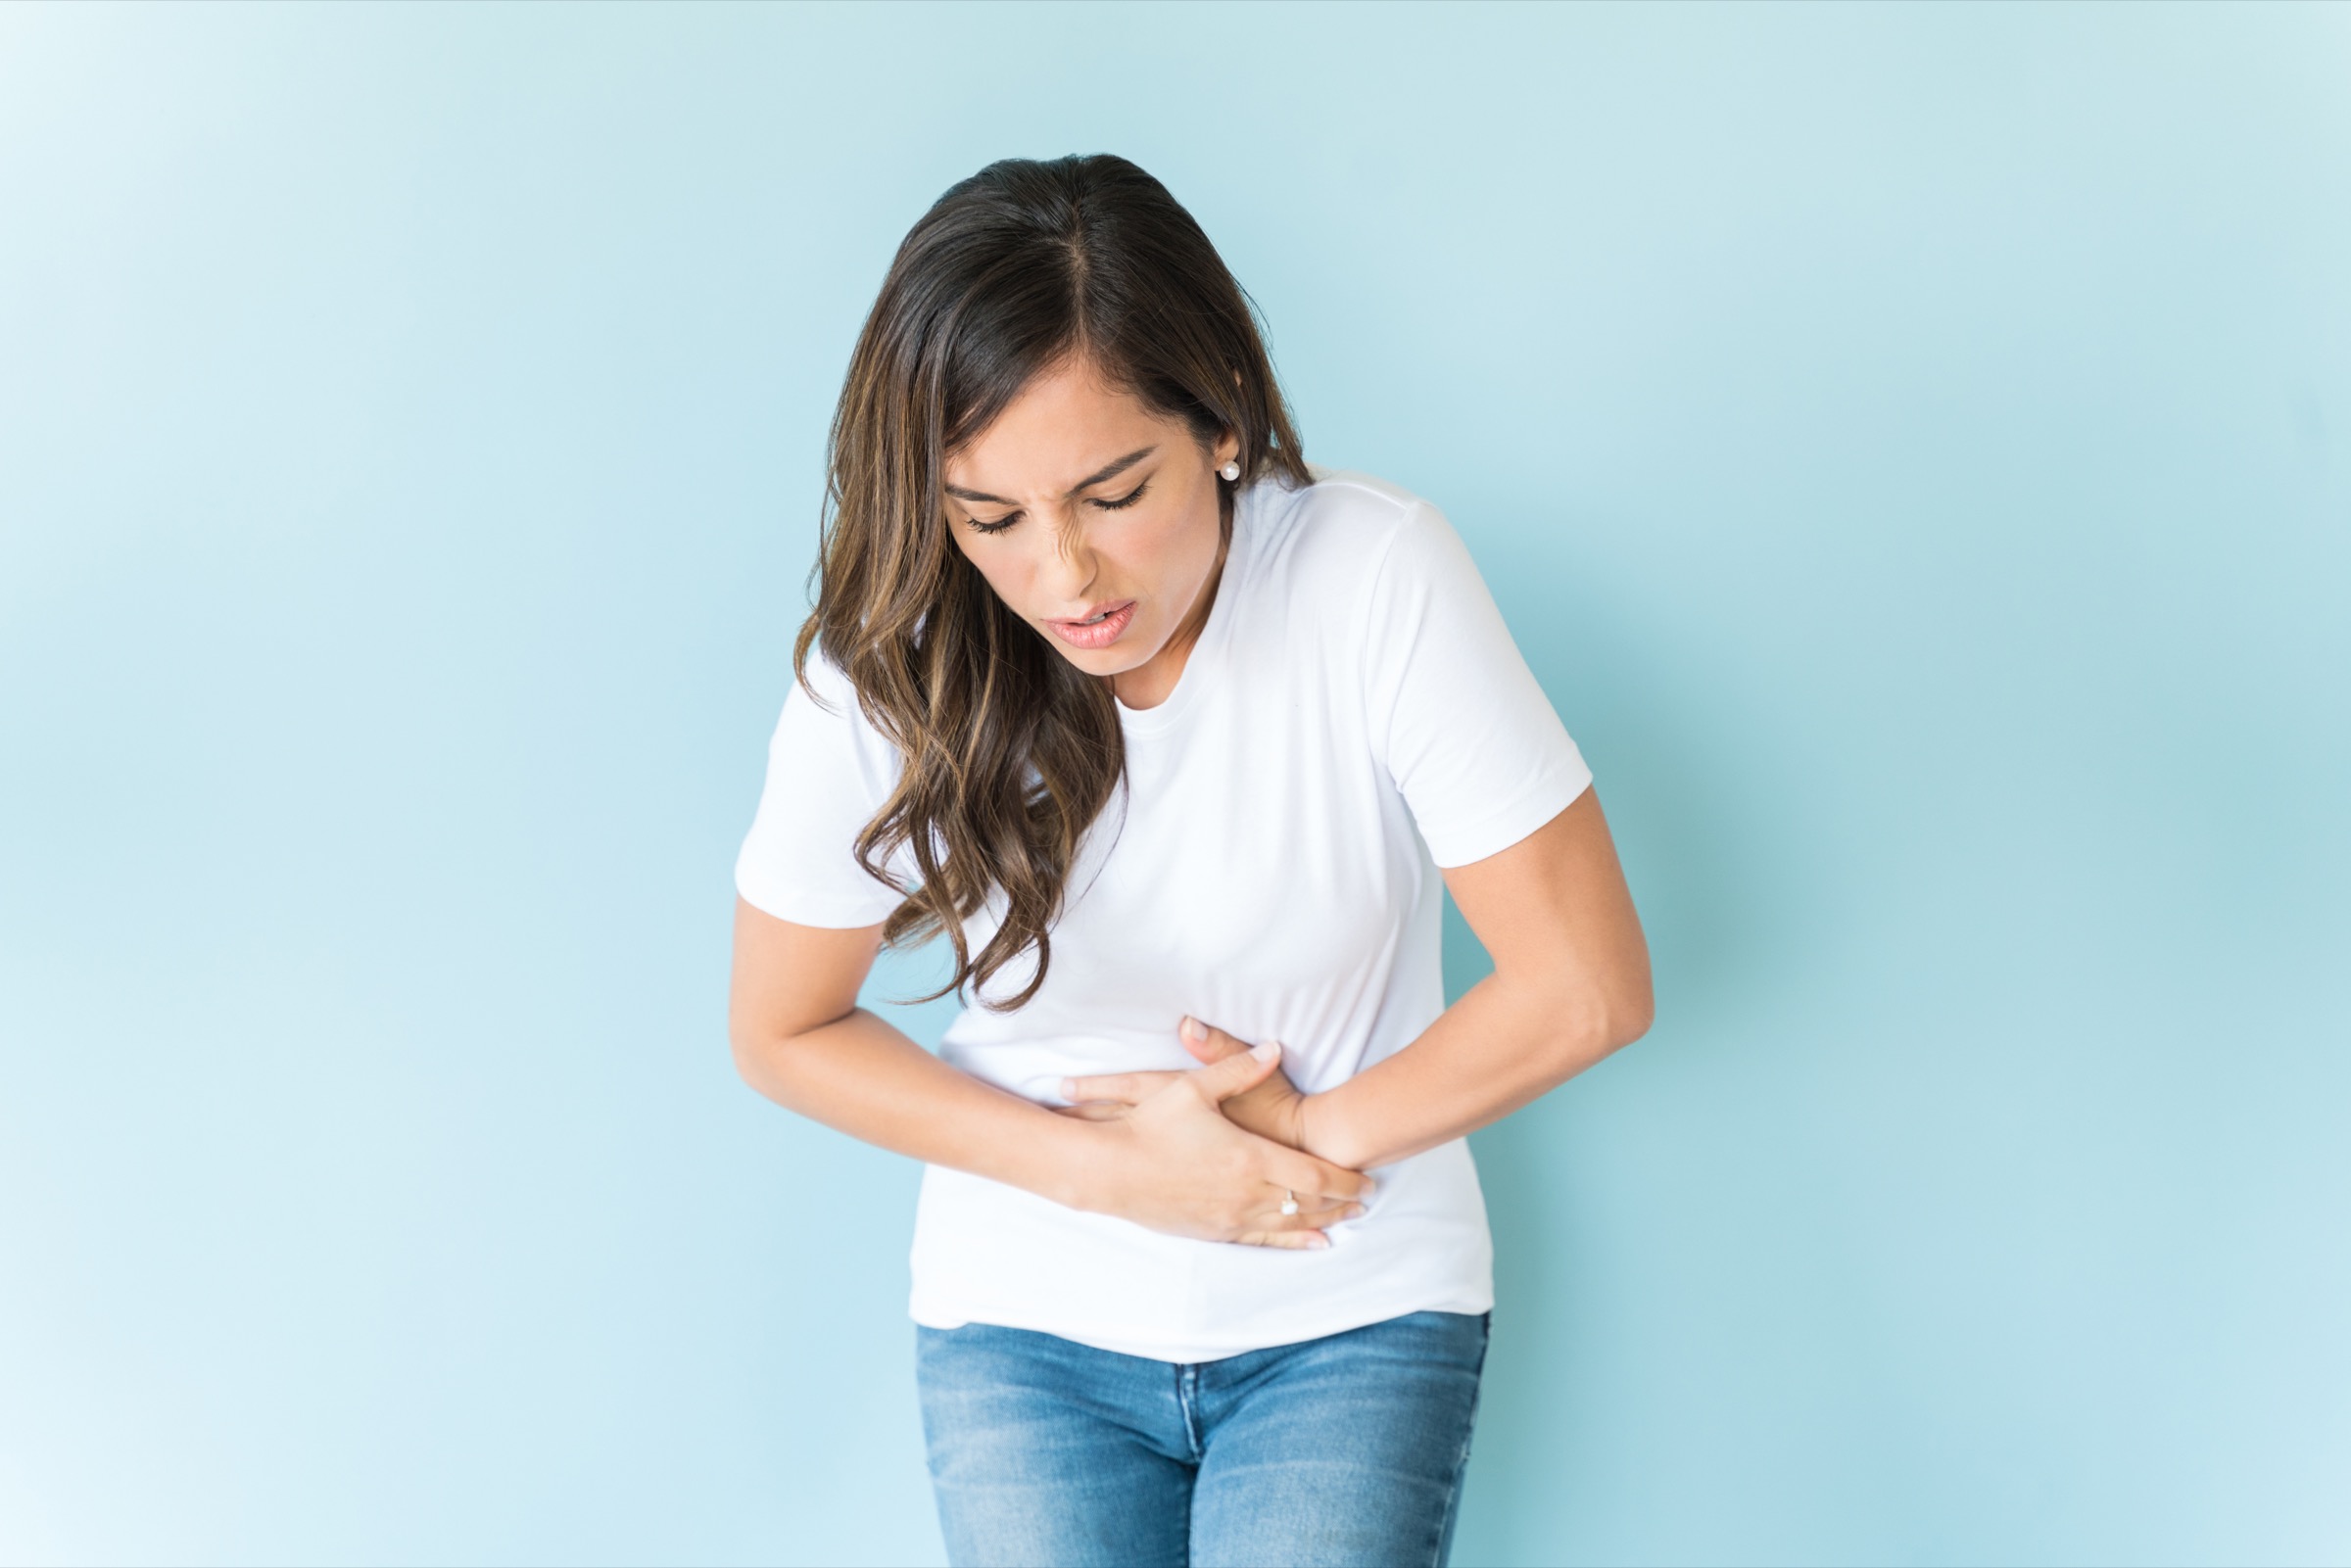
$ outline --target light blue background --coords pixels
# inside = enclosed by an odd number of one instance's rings
[[[813,545],[822,436],[852,336],[898,236],[939,189],[996,155],[1120,150],[1189,204],[1262,305],[1314,458],[1387,475],[1449,509],[1600,781],[1655,950],[1661,1020],[1650,1039],[1477,1140],[1501,1252],[1496,1338],[1460,1563],[2339,1561],[2351,1553],[2351,8],[77,9],[0,7],[0,1557],[12,1562],[936,1562],[902,1308],[914,1168],[766,1105],[734,1078],[722,1030],[732,855],[751,809]],[[1456,926],[1456,987],[1479,958]]]

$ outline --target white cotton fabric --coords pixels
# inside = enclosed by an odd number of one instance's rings
[[[1248,1042],[1278,1039],[1297,1086],[1318,1093],[1408,1046],[1442,1012],[1439,870],[1482,859],[1518,842],[1566,807],[1592,781],[1584,761],[1514,645],[1469,555],[1443,514],[1415,496],[1366,475],[1316,469],[1312,485],[1256,484],[1237,498],[1231,546],[1208,622],[1168,700],[1146,711],[1122,708],[1128,781],[1086,836],[1056,927],[1046,983],[1027,1008],[1005,1015],[968,1004],[943,1037],[942,1059],[1019,1096],[1056,1106],[1064,1075],[1197,1067],[1176,1034],[1187,1011]],[[1379,1187],[1364,1217],[1333,1226],[1327,1251],[1275,1250],[1177,1238],[947,1167],[925,1167],[912,1249],[911,1316],[936,1328],[981,1322],[1046,1331],[1097,1348],[1172,1361],[1205,1360],[1341,1331],[1418,1309],[1481,1312],[1492,1307],[1491,1240],[1468,1144],[1460,1138],[1372,1172]],[[774,733],[764,791],[735,871],[742,897],[777,918],[823,927],[879,924],[898,900],[853,862],[852,839],[886,799],[897,755],[862,715],[838,669],[812,653],[808,674],[831,713],[794,685]],[[1034,972],[1032,954],[995,976],[984,994],[1008,997]],[[966,925],[975,952],[996,928],[994,907]]]

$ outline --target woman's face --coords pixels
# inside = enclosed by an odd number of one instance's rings
[[[1204,451],[1184,421],[1154,412],[1132,394],[1108,386],[1090,363],[1080,358],[1039,374],[981,435],[945,461],[948,522],[957,545],[1003,601],[1080,670],[1110,679],[1118,698],[1131,708],[1153,707],[1170,693],[1211,606],[1223,556],[1216,470],[1238,454],[1238,438],[1228,434]]]

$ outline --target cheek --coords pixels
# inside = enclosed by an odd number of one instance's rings
[[[958,548],[999,597],[1018,610],[1026,611],[1035,574],[1034,565],[1019,543],[959,535],[956,540]]]
[[[1128,554],[1134,566],[1158,583],[1188,587],[1213,564],[1219,542],[1218,518],[1213,504],[1204,509],[1195,505],[1168,512],[1133,534]]]

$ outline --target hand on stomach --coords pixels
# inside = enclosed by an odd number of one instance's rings
[[[1313,1250],[1330,1244],[1320,1227],[1359,1216],[1371,1186],[1369,1178],[1303,1152],[1281,1136],[1291,1103],[1301,1097],[1278,1069],[1280,1046],[1271,1042],[1252,1051],[1213,1030],[1196,1042],[1187,1028],[1184,1043],[1197,1055],[1219,1048],[1216,1035],[1232,1046],[1198,1070],[1106,1075],[1072,1080],[1070,1098],[1083,1102],[1056,1110],[1095,1124],[1101,1136],[1088,1207],[1171,1234],[1250,1245]]]

